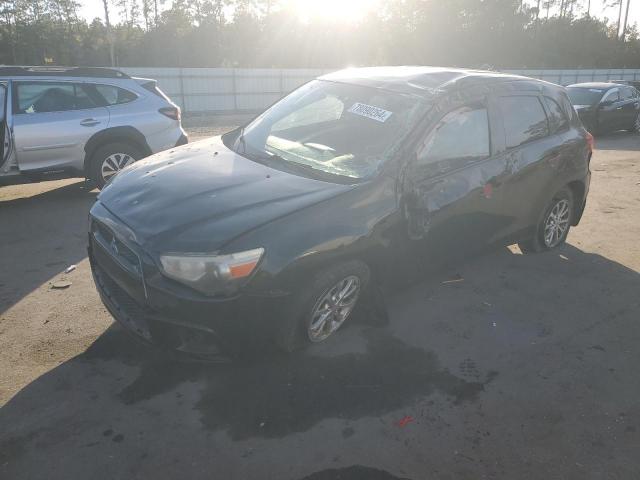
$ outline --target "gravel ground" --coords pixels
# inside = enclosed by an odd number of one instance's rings
[[[311,479],[623,479],[640,478],[640,377],[636,371],[640,360],[640,136],[620,133],[599,139],[592,165],[592,190],[581,226],[572,230],[567,245],[552,253],[524,256],[515,249],[499,249],[432,274],[421,282],[388,298],[390,321],[386,326],[351,325],[329,343],[289,357],[274,355],[243,364],[219,365],[171,362],[132,341],[112,320],[101,304],[91,280],[86,253],[87,212],[96,196],[78,179],[0,188],[0,234],[2,238],[0,280],[0,466],[1,479],[166,479],[172,478]],[[187,119],[192,138],[227,129],[243,120]],[[52,281],[72,281],[67,289],[51,289]],[[465,280],[455,283],[441,283],[457,274]],[[78,265],[71,273],[62,273],[70,265]]]

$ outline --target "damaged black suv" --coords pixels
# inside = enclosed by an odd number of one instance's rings
[[[562,87],[533,79],[489,72],[423,67],[350,69],[324,76],[299,88],[245,126],[227,134],[154,155],[127,168],[102,191],[91,211],[89,254],[96,284],[106,306],[117,320],[145,340],[174,349],[201,354],[216,353],[258,337],[271,339],[287,350],[327,339],[342,326],[373,282],[384,278],[400,257],[419,256],[427,261],[441,248],[465,250],[496,243],[518,243],[524,253],[551,249],[564,242],[570,227],[580,221],[589,188],[592,138],[584,129]]]

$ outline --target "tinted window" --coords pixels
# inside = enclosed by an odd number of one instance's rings
[[[486,158],[490,155],[490,142],[488,116],[486,108],[482,107],[465,107],[448,113],[429,134],[418,152],[418,163],[423,165],[446,161],[448,163],[446,170],[458,168],[474,161]]]
[[[106,105],[114,105],[127,103],[132,101],[136,99],[137,95],[129,91],[115,86],[109,85],[104,85],[96,84],[95,87],[100,96],[104,99]]]
[[[605,94],[603,98],[602,99],[603,103],[605,101],[610,101],[615,102],[619,101],[620,98],[618,89],[614,89],[616,90],[611,90]]]
[[[590,88],[576,87],[568,87],[567,92],[572,104],[575,105],[593,105],[599,102],[605,92],[605,89]]]
[[[41,83],[21,83],[17,84],[17,92],[18,112],[27,114],[44,112],[48,112],[72,110],[75,108],[75,92],[74,85],[69,83],[62,83],[45,82]]]
[[[76,99],[75,100],[77,109],[83,109],[96,107],[98,102],[95,102],[94,99],[89,96],[87,92],[83,86],[79,85],[75,85],[75,95]]]
[[[21,82],[16,84],[17,100],[17,112],[28,114],[86,109],[98,106],[94,100],[89,96],[81,85],[62,82]]]
[[[558,103],[554,100],[548,97],[544,97],[546,103],[549,111],[549,124],[550,130],[554,133],[566,130],[569,126],[569,122],[565,113]]]
[[[533,96],[515,96],[511,97],[502,97],[498,101],[504,124],[506,140],[506,146],[509,148],[516,147],[522,144],[548,135],[548,129],[547,118],[539,99]]]
[[[626,100],[630,99],[634,97],[633,89],[629,87],[626,87],[621,89],[621,99]]]

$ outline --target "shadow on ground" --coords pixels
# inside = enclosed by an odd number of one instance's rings
[[[87,256],[87,244],[88,212],[96,197],[93,187],[81,180],[77,182],[28,197],[9,200],[0,200],[0,238],[2,238],[2,257],[0,277],[0,313],[6,311],[26,295],[72,264],[77,264]]]
[[[628,402],[640,394],[636,371],[637,353],[620,357],[616,352],[637,350],[640,275],[619,264],[568,245],[552,253],[524,257],[503,249],[432,274],[408,290],[393,293],[388,299],[390,324],[380,327],[357,325],[347,328],[332,342],[289,357],[273,353],[225,365],[173,362],[134,341],[120,327],[112,326],[86,352],[41,376],[19,392],[0,412],[0,478],[209,478],[215,470],[223,478],[360,478],[363,463],[386,469],[391,461],[404,477],[423,478],[426,471],[456,471],[460,461],[475,461],[471,476],[460,475],[447,478],[476,478],[502,472],[505,478],[541,478],[542,474],[577,475],[576,458],[582,466],[606,462],[608,472],[623,478],[636,471],[632,450],[618,447],[607,435],[614,433],[629,442],[639,439],[631,422],[640,422],[640,410]],[[345,466],[336,470],[321,453],[357,434],[352,425],[357,422],[370,433],[357,439],[358,448],[346,447],[332,460]],[[397,413],[409,409],[415,413],[401,421],[414,422],[413,441],[396,450]],[[625,414],[625,425],[606,433],[601,410]],[[524,461],[543,452],[554,452],[548,463]],[[362,449],[377,453],[362,463]],[[386,451],[402,452],[392,460],[384,456]],[[484,438],[493,430],[490,445],[483,447]],[[466,460],[451,455],[466,450]],[[501,458],[499,468],[491,455]],[[449,277],[458,281],[442,284]]]

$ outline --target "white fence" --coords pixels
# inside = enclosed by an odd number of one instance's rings
[[[310,69],[237,69],[215,68],[143,68],[130,67],[121,69],[130,75],[157,79],[163,91],[179,104],[185,113],[221,113],[254,112],[260,111],[294,89],[310,80],[332,70]],[[503,70],[506,72],[528,76],[563,85],[582,82],[614,80],[640,80],[640,69],[556,70],[532,70]]]

